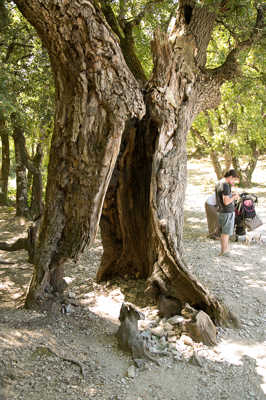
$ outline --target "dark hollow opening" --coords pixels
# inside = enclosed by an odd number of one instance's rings
[[[187,5],[185,5],[184,8],[184,16],[186,24],[189,25],[190,21],[191,21],[193,8],[191,6]]]

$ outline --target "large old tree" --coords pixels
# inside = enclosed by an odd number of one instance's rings
[[[231,316],[220,303],[190,275],[183,260],[182,236],[183,226],[183,210],[186,182],[186,136],[196,115],[201,111],[218,105],[220,98],[220,87],[227,80],[233,79],[240,73],[237,61],[238,54],[249,47],[261,37],[263,22],[263,8],[257,4],[253,26],[240,41],[236,39],[223,64],[213,69],[206,68],[207,48],[218,19],[225,21],[224,17],[234,11],[222,0],[215,9],[208,5],[212,1],[179,0],[174,27],[168,33],[156,29],[152,43],[153,71],[148,79],[136,54],[134,43],[134,30],[153,6],[165,2],[156,0],[143,2],[143,8],[135,15],[127,15],[127,1],[59,0],[15,0],[24,15],[35,27],[50,56],[56,88],[55,126],[51,148],[45,209],[34,251],[34,272],[26,302],[29,307],[43,301],[47,295],[62,290],[63,265],[67,258],[76,258],[81,251],[94,240],[100,218],[104,252],[102,263],[97,276],[99,281],[116,274],[131,274],[148,279],[148,288],[177,298],[207,311],[216,322],[223,322]]]

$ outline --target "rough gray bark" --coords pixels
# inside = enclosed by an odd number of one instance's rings
[[[8,133],[5,129],[5,120],[1,119],[0,120],[0,135],[2,146],[2,160],[1,167],[0,186],[1,190],[0,195],[0,204],[4,205],[8,204],[8,183],[10,167],[10,160],[9,139]]]
[[[194,8],[191,21],[187,24],[184,15],[184,4],[195,4],[184,0],[180,5],[175,28],[169,35],[160,32],[156,32],[152,47],[154,62],[154,72],[146,87],[145,101],[147,108],[146,116],[140,121],[134,121],[127,125],[119,159],[105,201],[101,223],[101,229],[104,251],[102,263],[97,275],[99,281],[117,274],[149,277],[147,290],[156,294],[163,293],[178,299],[183,303],[187,301],[195,306],[207,311],[217,323],[230,319],[230,313],[189,273],[183,258],[182,234],[183,230],[183,211],[186,181],[186,136],[196,115],[202,110],[217,106],[220,100],[219,93],[222,77],[217,78],[204,69],[206,50],[216,16],[204,8]],[[200,43],[196,43],[195,37],[200,37]]]
[[[200,111],[217,106],[220,100],[220,85],[238,74],[236,61],[237,49],[231,52],[222,66],[213,70],[205,70],[206,51],[213,29],[216,16],[205,7],[198,7],[195,0],[180,0],[176,24],[170,35],[157,32],[152,45],[154,64],[153,75],[145,87],[146,115],[140,122],[136,118],[144,116],[143,96],[134,77],[136,63],[131,69],[129,58],[127,66],[122,55],[117,36],[112,35],[110,28],[104,21],[100,10],[89,0],[68,0],[61,2],[54,0],[15,0],[21,10],[35,27],[49,52],[54,73],[57,93],[55,129],[51,149],[45,210],[35,254],[35,272],[27,300],[28,306],[48,292],[59,290],[64,260],[68,257],[75,258],[85,245],[91,243],[95,235],[105,195],[119,151],[122,133],[125,131],[118,162],[107,194],[102,221],[104,256],[98,279],[117,273],[127,272],[149,277],[149,289],[165,293],[205,310],[217,323],[230,319],[230,313],[189,273],[182,257],[183,208],[186,182],[186,135],[194,118]]]
[[[56,90],[56,106],[55,125],[51,148],[44,215],[34,260],[35,270],[27,298],[27,305],[31,306],[45,297],[45,293],[59,291],[61,287],[64,261],[67,257],[75,258],[86,246],[91,244],[95,237],[106,190],[108,186],[116,160],[126,120],[133,116],[142,117],[145,108],[139,86],[126,65],[116,39],[105,22],[100,10],[90,1],[80,0],[60,2],[56,1],[17,0],[16,3],[24,15],[35,27],[41,39],[48,50],[54,75]]]

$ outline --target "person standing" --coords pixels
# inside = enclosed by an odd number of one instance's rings
[[[217,183],[216,188],[215,188],[219,214],[218,217],[219,224],[221,231],[221,249],[220,256],[229,256],[229,237],[233,235],[234,229],[235,212],[234,205],[234,201],[238,199],[239,195],[236,193],[232,193],[231,188],[239,179],[235,170],[231,169],[225,174],[223,179]]]
[[[215,192],[207,198],[205,204],[206,217],[207,217],[208,230],[209,234],[208,233],[208,238],[216,240],[216,239],[220,239],[220,231],[218,217],[218,207],[216,198],[216,194]]]

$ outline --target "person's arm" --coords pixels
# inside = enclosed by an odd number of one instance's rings
[[[229,205],[230,204],[240,196],[238,194],[234,194],[234,195],[231,196],[233,197],[229,197],[229,195],[223,195],[223,202],[225,206]]]
[[[224,183],[222,195],[224,205],[226,206],[230,204],[235,200],[238,198],[238,194],[233,194],[232,196],[231,191],[229,185],[230,184]]]

